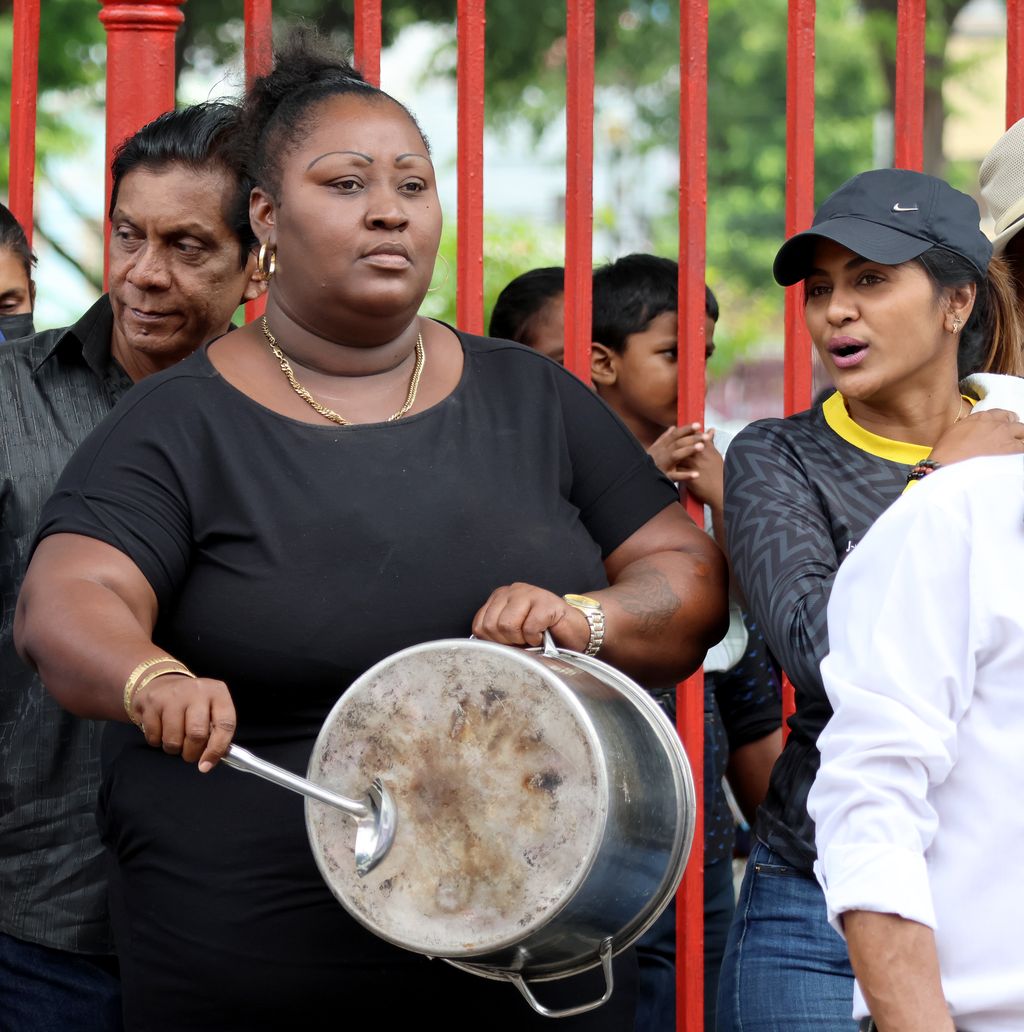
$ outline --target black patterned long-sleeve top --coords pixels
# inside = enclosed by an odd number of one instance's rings
[[[811,871],[815,857],[814,827],[806,809],[806,799],[820,763],[816,740],[832,714],[818,668],[828,649],[826,608],[838,566],[880,515],[903,492],[910,467],[929,453],[928,447],[890,440],[865,431],[848,416],[842,397],[836,392],[820,406],[788,418],[757,421],[737,436],[727,453],[725,468],[725,511],[729,556],[749,609],[760,627],[770,649],[795,686],[796,704],[786,745],[773,770],[768,795],[757,816],[757,835],[799,870]]]

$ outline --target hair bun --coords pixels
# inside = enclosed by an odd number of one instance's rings
[[[274,52],[274,67],[265,75],[258,77],[246,93],[244,105],[241,160],[253,180],[276,195],[280,187],[280,155],[297,141],[309,127],[311,108],[333,95],[359,94],[368,99],[387,100],[402,107],[422,136],[416,120],[404,106],[368,82],[337,47],[310,25],[300,25],[291,31]]]

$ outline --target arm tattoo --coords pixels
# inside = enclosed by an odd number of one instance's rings
[[[637,630],[644,636],[660,634],[666,630],[681,604],[666,575],[645,558],[630,565],[628,579],[615,584],[616,601],[619,606],[637,619]]]

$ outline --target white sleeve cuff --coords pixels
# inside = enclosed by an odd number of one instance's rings
[[[850,910],[892,913],[935,929],[936,919],[930,888],[926,862],[922,854],[900,847],[877,844],[830,846],[822,859],[815,863],[815,874],[825,893],[829,922],[842,935],[841,914]]]

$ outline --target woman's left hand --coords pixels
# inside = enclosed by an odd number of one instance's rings
[[[521,583],[515,583],[495,590],[475,616],[472,626],[473,634],[479,638],[516,646],[537,646],[542,643],[544,630],[549,631],[557,644],[561,647],[581,652],[586,649],[590,640],[590,626],[584,614],[578,609],[570,605],[560,596],[537,586]]]

